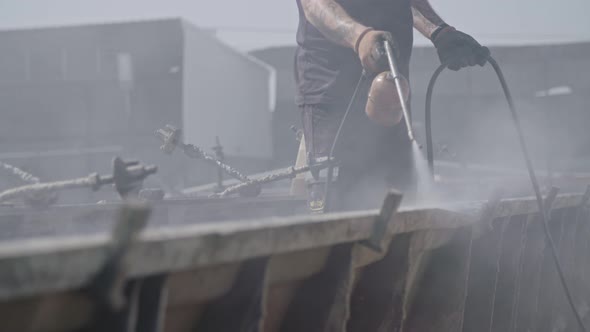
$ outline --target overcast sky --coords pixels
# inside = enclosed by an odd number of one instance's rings
[[[297,20],[297,11],[294,0],[95,0],[0,0],[0,28],[17,28],[21,27],[61,25],[65,24],[135,19],[170,17],[183,17],[198,26],[218,28],[220,38],[237,48],[245,51],[265,47],[277,45],[293,44]],[[436,0],[431,0],[432,4],[447,21],[458,28],[472,34],[486,44],[511,44],[583,41],[590,41],[590,0]]]

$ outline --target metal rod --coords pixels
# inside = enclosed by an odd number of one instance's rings
[[[415,141],[415,137],[413,132],[408,105],[402,89],[402,85],[401,81],[402,77],[399,72],[393,53],[391,46],[389,41],[385,40],[384,45],[391,73],[393,77],[398,95],[401,104],[404,117],[408,132],[408,136],[411,141]]]
[[[98,174],[92,174],[87,177],[48,183],[35,183],[7,190],[0,193],[0,203],[29,194],[39,194],[67,189],[80,188],[90,188],[106,184],[110,184],[114,182],[112,177],[107,177],[103,179],[98,176]]]
[[[308,172],[312,169],[319,169],[317,170],[328,168],[332,163],[331,161],[327,161],[311,166],[310,165],[299,167],[291,167],[286,170],[273,173],[263,177],[254,179],[251,179],[247,182],[242,183],[227,187],[223,192],[211,195],[211,197],[226,197],[232,194],[253,186],[257,186],[277,181],[288,179],[292,179],[299,174]]]
[[[186,156],[193,159],[199,159],[213,165],[230,176],[242,182],[247,182],[250,180],[248,177],[229,165],[218,159],[205,153],[202,149],[192,144],[184,143],[180,137],[180,130],[171,125],[166,125],[164,129],[158,129],[155,133],[158,138],[165,143],[160,147],[165,153],[170,154],[173,152],[176,147],[181,148]]]
[[[246,182],[250,180],[248,177],[233,167],[218,159],[205,153],[202,149],[192,144],[183,143],[179,142],[179,146],[183,149],[184,153],[190,158],[202,160],[210,164],[215,166],[230,176],[242,182]]]
[[[215,139],[216,144],[213,149],[216,155],[217,160],[224,164],[225,158],[223,151],[223,147],[221,145],[220,141],[219,136],[216,136]],[[219,192],[224,191],[224,187],[223,183],[224,179],[223,177],[224,173],[223,169],[217,167],[217,186],[216,191]]]

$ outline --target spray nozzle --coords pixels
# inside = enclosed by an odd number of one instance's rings
[[[407,103],[407,101],[404,97],[404,93],[402,85],[400,73],[397,64],[392,47],[389,41],[385,39],[384,43],[384,47],[386,52],[387,58],[391,73],[395,82],[396,88],[401,104],[408,133],[408,136],[411,141],[416,142],[415,138],[411,124],[409,110]]]

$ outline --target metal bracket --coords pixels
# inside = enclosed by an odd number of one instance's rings
[[[138,300],[139,285],[135,282],[126,282],[129,249],[147,223],[151,210],[147,205],[138,203],[124,205],[112,233],[112,239],[107,260],[103,267],[90,284],[86,290],[90,297],[98,304],[99,312],[93,327],[100,331],[128,331],[128,327],[133,316],[132,312]]]
[[[150,276],[139,281],[139,290],[137,310],[136,326],[135,331],[140,332],[158,332],[163,331],[166,311],[166,303],[167,299],[166,292],[166,283],[167,277],[164,275],[156,275],[154,276]]]
[[[543,212],[546,214],[548,222],[550,220],[550,216],[553,204],[560,190],[559,188],[555,187],[551,187],[545,199],[544,200],[544,207],[545,211]]]
[[[157,167],[153,165],[144,166],[139,163],[139,161],[133,160],[129,161],[125,161],[119,157],[115,157],[113,161],[113,179],[116,191],[124,199],[130,196],[136,197],[138,196],[143,184],[143,180],[148,176],[157,172]]]
[[[484,234],[492,230],[492,223],[495,218],[496,212],[504,194],[504,189],[497,189],[492,192],[489,200],[483,207],[480,213],[479,222],[474,227],[472,235],[473,239],[478,238]]]
[[[172,154],[176,147],[180,142],[180,129],[168,124],[164,129],[158,129],[155,134],[162,140],[163,144],[160,149],[167,154]]]
[[[294,125],[292,125],[291,124],[290,129],[295,135],[295,138],[297,142],[301,142],[301,141],[303,137],[303,130],[298,128]]]
[[[386,196],[380,212],[375,220],[371,236],[367,240],[360,242],[365,246],[379,253],[383,252],[383,241],[386,235],[388,226],[401,203],[403,197],[402,193],[392,190]]]
[[[588,186],[587,186],[585,191],[578,206],[580,208],[582,208],[587,205],[590,200],[590,185]]]

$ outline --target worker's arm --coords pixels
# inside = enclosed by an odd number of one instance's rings
[[[431,6],[428,0],[411,0],[413,19],[414,27],[423,35],[427,38],[431,39],[432,34],[441,26],[443,26],[445,23],[440,17],[434,10]]]
[[[358,22],[350,16],[340,4],[335,0],[301,0],[301,5],[307,20],[315,27],[329,40],[339,45],[351,48],[357,53],[363,67],[370,73],[378,73],[384,70],[384,62],[383,52],[376,52],[375,49],[383,44],[383,40],[388,40],[394,45],[390,32],[381,31],[377,31]]]
[[[313,25],[327,38],[334,43],[354,49],[358,38],[368,27],[357,22],[334,0],[301,0],[301,4],[306,18]]]
[[[444,22],[436,13],[430,5],[428,0],[411,0],[414,27],[426,37],[430,39],[436,48],[441,63],[446,65],[450,70],[458,70],[465,67],[477,65],[483,66],[487,61],[490,54],[488,48],[482,46],[471,36],[455,29]]]

